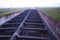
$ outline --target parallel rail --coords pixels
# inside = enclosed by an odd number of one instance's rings
[[[0,26],[0,40],[56,40],[56,39],[53,34],[52,35],[50,35],[51,32],[49,31],[49,29],[47,30],[47,28],[46,28],[47,26],[44,24],[44,22],[43,22],[42,18],[39,15],[38,13],[37,10],[34,9],[29,9],[29,10],[27,10],[16,17],[7,22],[6,23]],[[52,37],[53,36],[53,38]],[[50,33],[49,32],[50,32]]]

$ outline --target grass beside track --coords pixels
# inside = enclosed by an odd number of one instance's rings
[[[41,8],[41,10],[45,11],[47,15],[51,17],[55,20],[57,21],[60,20],[60,8]]]
[[[11,14],[11,13],[19,10],[23,10],[20,8],[0,8],[0,16],[5,16],[3,15]]]

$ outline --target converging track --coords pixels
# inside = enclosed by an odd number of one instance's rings
[[[25,11],[16,17],[15,17],[7,22],[0,26],[0,40],[57,40],[53,34],[46,25],[40,15],[39,15],[37,10],[35,9],[29,9]]]

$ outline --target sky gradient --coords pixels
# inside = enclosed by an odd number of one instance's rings
[[[0,8],[4,8],[15,7],[60,7],[60,0],[0,0]]]

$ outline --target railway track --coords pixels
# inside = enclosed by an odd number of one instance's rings
[[[47,30],[47,27],[38,13],[37,10],[33,9],[28,9],[30,10],[27,10],[16,17],[7,22],[0,26],[0,40],[57,40],[54,36],[48,28]]]

